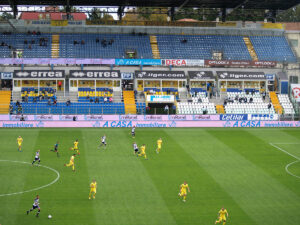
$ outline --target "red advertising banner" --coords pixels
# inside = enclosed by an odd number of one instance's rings
[[[208,66],[216,67],[218,66],[222,67],[224,66],[228,66],[233,67],[231,66],[236,66],[241,67],[239,66],[254,67],[275,67],[277,64],[277,62],[273,61],[252,61],[234,60],[205,60],[205,65]]]

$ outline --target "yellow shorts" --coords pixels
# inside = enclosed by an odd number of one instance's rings
[[[158,149],[161,149],[161,146],[157,146]]]
[[[92,189],[91,188],[90,193],[96,193],[96,189]]]
[[[74,146],[73,150],[76,151],[78,150],[78,146],[76,149]]]
[[[185,191],[181,191],[180,193],[180,197],[181,196],[187,195],[187,192]]]
[[[23,143],[18,143],[19,148],[22,144]]]
[[[226,221],[226,219],[225,215],[223,216],[219,216],[218,222],[219,221]]]

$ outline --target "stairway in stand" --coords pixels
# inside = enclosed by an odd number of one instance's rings
[[[283,113],[283,109],[279,101],[277,94],[274,92],[269,92],[269,95],[272,103],[274,107],[276,113],[281,114]]]
[[[152,54],[154,59],[160,59],[160,54],[157,41],[157,37],[155,36],[150,36],[149,39],[150,37],[150,42],[152,50]]]
[[[134,94],[134,91],[125,91],[125,89],[123,92],[123,96],[125,109],[125,113],[128,114],[136,114],[136,106]]]
[[[59,35],[55,34],[53,34],[52,37],[51,55],[52,58],[59,58],[59,51],[60,53],[59,46]]]
[[[251,41],[249,37],[243,37],[244,41],[246,45],[250,55],[253,61],[257,61],[258,59],[258,57],[253,46]]]
[[[222,105],[216,105],[216,110],[218,114],[225,114],[224,106]]]
[[[9,112],[9,107],[11,99],[11,91],[0,91],[0,114],[8,114]]]

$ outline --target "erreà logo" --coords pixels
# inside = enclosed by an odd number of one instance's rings
[[[85,75],[85,73],[83,72],[74,72],[73,71],[72,76],[77,77],[84,77]]]
[[[25,72],[18,72],[17,71],[16,76],[21,77],[25,77],[29,76],[29,72],[23,71]]]

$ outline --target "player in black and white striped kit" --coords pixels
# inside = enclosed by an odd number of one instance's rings
[[[36,153],[34,161],[33,160],[32,165],[36,162],[38,162],[38,166],[40,163],[40,151],[39,149]]]
[[[99,148],[103,146],[103,144],[106,150],[106,135],[104,134],[101,138],[101,143],[99,147]]]
[[[34,201],[33,205],[31,209],[27,211],[27,216],[29,213],[30,212],[36,209],[38,210],[36,216],[37,217],[38,217],[40,212],[39,201],[39,195],[38,194],[34,200]]]
[[[135,138],[135,126],[133,126],[131,130],[132,137]]]
[[[134,153],[135,155],[139,153],[138,145],[134,142],[133,145]]]

